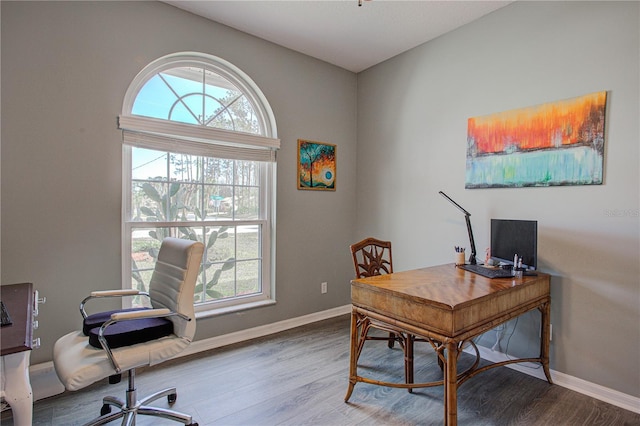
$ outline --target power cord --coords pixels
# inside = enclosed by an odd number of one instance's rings
[[[508,353],[510,341],[515,332],[515,330],[518,324],[519,318],[520,317],[516,317],[516,320],[513,328],[507,340],[507,342],[504,354],[510,360],[517,359],[511,356]],[[527,368],[534,370],[540,369],[542,367],[541,363],[535,366],[526,365],[529,363],[522,363],[521,366]]]
[[[500,349],[500,342],[502,335],[503,332],[506,327],[506,324],[502,324],[495,328],[496,334],[496,341],[492,347],[491,346],[491,350],[495,351],[499,351]]]

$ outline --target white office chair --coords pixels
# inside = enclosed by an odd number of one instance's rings
[[[87,424],[92,425],[101,425],[122,417],[122,424],[134,425],[136,414],[156,416],[195,426],[191,416],[171,410],[145,405],[166,395],[169,403],[175,402],[177,395],[176,388],[169,388],[139,400],[136,395],[135,380],[135,368],[158,364],[176,355],[189,345],[195,333],[196,325],[194,310],[194,290],[204,249],[203,243],[183,239],[165,238],[162,243],[150,284],[149,294],[131,290],[115,290],[94,292],[81,303],[81,310],[86,324],[97,325],[86,336],[83,330],[70,333],[60,338],[54,345],[54,364],[57,375],[67,390],[73,391],[81,389],[108,376],[111,383],[118,382],[121,372],[128,371],[128,386],[125,400],[109,396],[104,398],[100,416]],[[138,294],[149,296],[152,309],[116,311],[110,313],[87,316],[84,310],[84,304],[92,298],[132,296]],[[111,406],[119,407],[119,411],[111,414]]]

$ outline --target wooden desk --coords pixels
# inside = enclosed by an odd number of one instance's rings
[[[0,370],[3,376],[0,394],[12,408],[14,425],[31,425],[32,419],[32,390],[29,377],[29,364],[30,354],[33,347],[33,320],[34,314],[37,309],[37,302],[34,296],[33,287],[31,283],[0,286],[0,299],[5,303],[13,323],[0,328],[0,341],[1,351]]]
[[[550,316],[550,276],[541,272],[536,276],[513,278],[490,279],[458,268],[451,264],[353,280],[351,284],[352,311],[351,328],[349,385],[345,400],[349,399],[357,382],[404,388],[413,388],[444,385],[444,425],[457,425],[457,387],[473,376],[488,369],[516,362],[540,362],[548,381],[552,383],[549,368]],[[369,324],[377,322],[407,337],[408,342],[413,342],[411,336],[423,337],[430,343],[443,365],[444,379],[436,382],[422,383],[396,383],[382,382],[359,376],[357,371],[358,359],[364,340],[363,332]],[[542,314],[540,353],[539,358],[514,359],[478,368],[480,357],[477,349],[471,339],[515,317],[537,308]],[[465,342],[469,342],[476,351],[476,362],[464,372],[457,372],[457,360]],[[406,356],[412,358],[412,343],[407,347]]]

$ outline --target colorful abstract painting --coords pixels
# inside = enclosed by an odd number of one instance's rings
[[[335,191],[336,187],[336,145],[298,139],[298,189],[319,190],[324,190]]]
[[[466,170],[465,188],[482,188],[602,184],[604,159],[606,90],[571,99],[468,119]]]

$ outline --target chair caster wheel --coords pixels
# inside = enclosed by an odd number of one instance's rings
[[[169,404],[174,404],[177,399],[177,394],[175,393],[168,395],[167,398]]]
[[[111,413],[111,406],[108,404],[104,404],[101,409],[100,411],[100,415],[103,416],[107,414]]]

